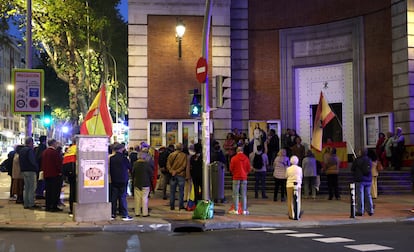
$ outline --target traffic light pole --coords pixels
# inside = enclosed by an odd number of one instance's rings
[[[31,25],[32,19],[32,2],[31,0],[27,0],[27,8],[26,29],[26,45],[25,49],[26,49],[25,53],[26,59],[25,58],[26,66],[25,64],[26,69],[31,69],[32,67],[32,23]],[[25,116],[25,127],[26,125],[25,133],[26,137],[31,137],[32,135],[32,116],[33,115],[29,114]]]
[[[208,72],[204,83],[202,83],[203,108],[202,121],[202,125],[203,161],[203,191],[202,189],[203,194],[202,196],[204,200],[210,200],[210,174],[209,170],[210,158],[210,117],[209,94],[209,89]],[[208,60],[209,56],[208,50],[210,25],[211,21],[211,16],[212,0],[206,0],[205,12],[203,28],[203,35],[202,42],[203,46],[202,51],[202,57]]]

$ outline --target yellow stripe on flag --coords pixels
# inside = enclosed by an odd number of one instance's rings
[[[321,90],[320,97],[317,109],[315,116],[313,128],[312,139],[311,146],[317,150],[320,151],[322,150],[322,146],[323,128],[333,119],[335,115],[330,108],[329,104],[328,104],[323,95],[322,91]]]
[[[85,117],[84,121],[81,125],[80,131],[81,135],[106,135],[111,138],[112,134],[112,120],[108,108],[106,100],[106,92],[105,85],[102,85],[101,89],[96,96],[91,105],[88,112]]]

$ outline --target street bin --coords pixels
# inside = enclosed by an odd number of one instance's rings
[[[214,161],[214,162],[210,164],[210,168],[211,188],[211,199],[216,203],[220,202],[223,203],[225,198],[224,193],[224,178],[225,168],[223,163],[222,162]]]

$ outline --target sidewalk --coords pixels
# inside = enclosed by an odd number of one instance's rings
[[[203,230],[208,230],[271,227],[275,228],[286,227],[298,227],[363,223],[392,222],[414,220],[414,214],[410,212],[414,205],[414,195],[380,195],[378,199],[374,200],[376,213],[372,216],[365,215],[361,217],[350,218],[350,204],[348,195],[342,195],[342,200],[327,200],[327,195],[319,195],[316,200],[308,199],[302,200],[302,209],[304,213],[300,220],[289,220],[287,214],[287,207],[285,202],[273,202],[271,194],[268,199],[255,199],[249,191],[248,200],[248,208],[251,215],[231,215],[226,212],[231,207],[231,192],[226,190],[226,196],[229,202],[215,205],[215,214],[213,219],[207,220],[192,220],[192,212],[174,210],[170,210],[168,200],[163,200],[160,191],[156,191],[156,195],[149,200],[150,212],[150,217],[136,217],[131,221],[122,221],[119,217],[113,221],[89,222],[75,222],[68,216],[68,203],[66,198],[64,211],[55,213],[45,211],[41,209],[37,210],[25,210],[22,205],[6,199],[0,199],[0,230],[54,231],[131,231],[140,232],[163,231],[173,231],[179,228],[197,228]],[[134,216],[132,209],[133,205],[133,198],[128,196],[129,215]],[[44,200],[38,200],[37,204],[44,205]]]

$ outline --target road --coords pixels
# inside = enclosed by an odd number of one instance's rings
[[[160,251],[177,252],[191,251],[204,252],[227,252],[231,251],[244,252],[275,251],[336,251],[385,251],[389,250],[398,251],[412,251],[412,236],[414,228],[414,222],[396,222],[398,223],[370,224],[363,224],[306,228],[237,230],[228,230],[205,232],[164,232],[142,233],[114,233],[108,232],[86,233],[79,232],[75,233],[58,233],[11,231],[0,231],[0,251],[57,251],[61,252],[72,251],[103,251],[148,252]]]

